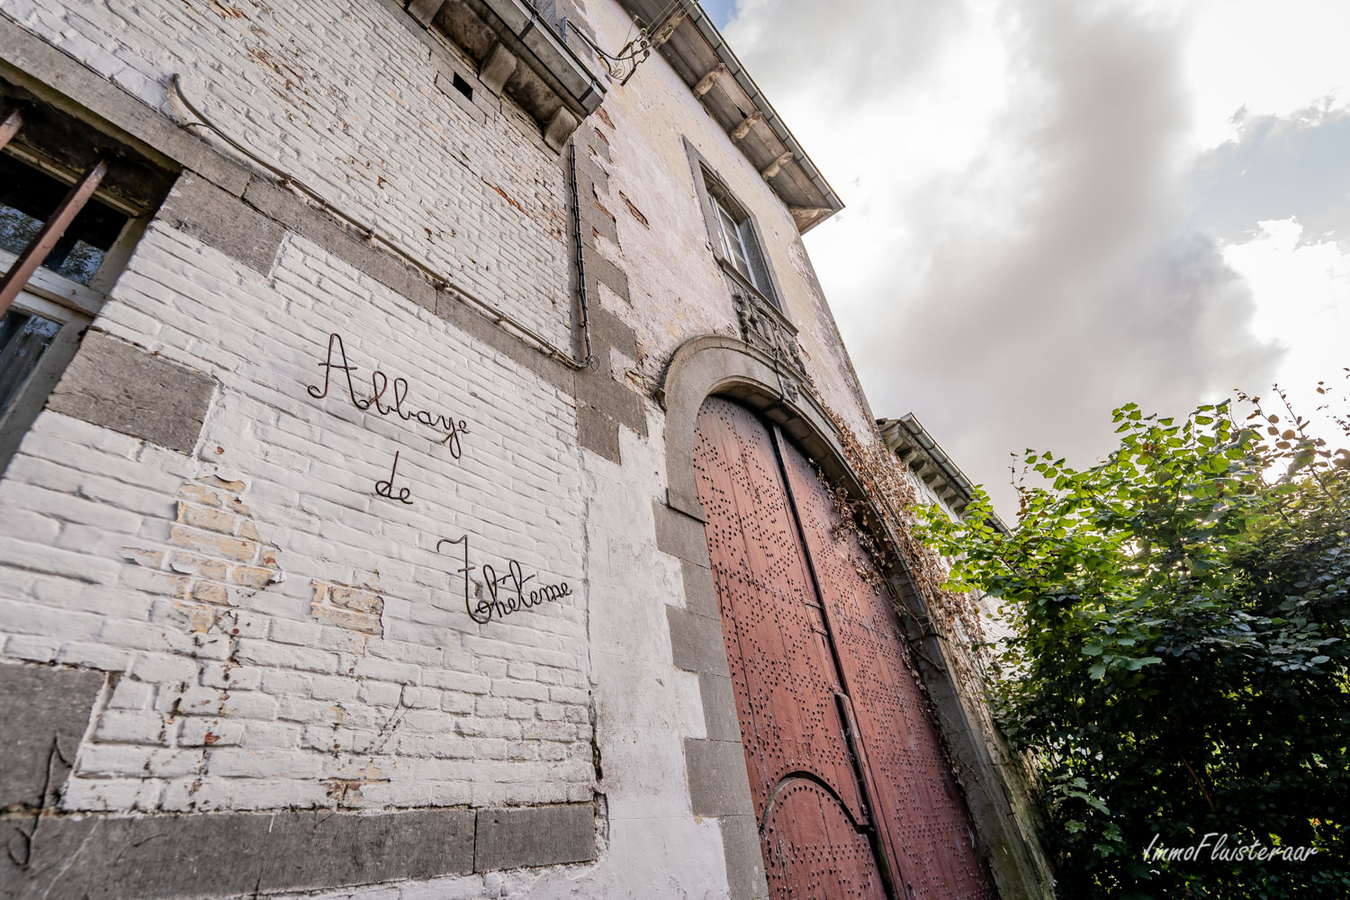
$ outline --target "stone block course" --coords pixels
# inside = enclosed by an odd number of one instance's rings
[[[96,331],[86,335],[80,349],[51,396],[48,408],[185,453],[193,451],[213,392],[214,381],[201,372],[157,358],[130,343]]]
[[[475,848],[475,869],[482,871],[511,867],[574,863],[594,859],[596,854],[593,807],[586,805],[548,806],[519,809],[484,810],[479,812]]]
[[[45,824],[43,838],[30,865],[21,871],[7,859],[0,861],[0,883],[15,900],[57,895],[105,900],[122,897],[155,898],[243,896],[257,891],[304,890],[471,872],[474,860],[474,812],[466,810],[413,811],[370,816],[296,812],[171,816],[152,818],[111,818],[55,819]]]
[[[16,805],[37,809],[54,802],[74,761],[96,699],[104,687],[106,675],[88,670],[20,665],[0,665],[0,718],[7,736],[0,744],[0,807]]]

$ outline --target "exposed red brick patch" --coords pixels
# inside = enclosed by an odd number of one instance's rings
[[[626,205],[631,214],[645,227],[651,228],[647,219],[641,212],[629,199],[622,191],[619,195]]]
[[[529,214],[520,204],[511,197],[500,187],[494,184],[490,186],[504,199],[512,206],[524,214],[528,216]]]
[[[216,0],[209,0],[209,5],[212,11],[222,19],[248,19],[248,16],[236,7],[224,4]]]

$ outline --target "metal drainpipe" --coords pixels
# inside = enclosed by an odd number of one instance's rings
[[[573,137],[569,142],[570,186],[573,216],[574,242],[580,323],[580,329],[583,343],[582,354],[585,367],[590,367],[594,362],[595,358],[592,351],[588,315],[588,299],[585,268],[579,192],[576,162],[577,147]]]

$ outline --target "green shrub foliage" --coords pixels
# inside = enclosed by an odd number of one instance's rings
[[[1115,411],[1121,446],[1099,465],[1078,471],[1051,454],[1027,453],[1025,465],[1044,479],[1040,486],[1018,485],[1022,509],[1010,534],[996,528],[987,496],[979,495],[958,523],[931,509],[920,515],[924,539],[955,560],[951,585],[1000,597],[1015,635],[994,649],[993,702],[1008,739],[1036,763],[1046,824],[1045,846],[1055,859],[1058,893],[1064,898],[1350,898],[1346,829],[1350,816],[1350,634],[1350,452],[1330,450],[1283,401],[1277,414],[1241,394],[1237,401],[1202,407],[1183,421],[1146,415],[1133,404]],[[1311,859],[1225,860],[1211,850],[1222,834],[1228,850],[1258,842],[1261,847],[1317,847]],[[1196,847],[1209,835],[1209,845],[1192,859],[1158,860],[1147,849]]]

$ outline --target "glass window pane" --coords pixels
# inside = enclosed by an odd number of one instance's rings
[[[763,291],[764,286],[758,274],[758,266],[754,264],[754,259],[751,248],[755,246],[753,233],[750,227],[750,223],[748,219],[737,227],[745,263],[745,274],[755,287]]]
[[[57,209],[69,190],[69,186],[11,156],[0,154],[0,247],[18,255],[36,238],[43,224]],[[56,246],[43,262],[43,266],[82,284],[88,284],[127,221],[127,217],[96,200],[90,200],[79,213]]]
[[[722,240],[723,247],[729,257],[732,253],[732,247],[735,242],[735,228],[734,223],[720,206],[717,207],[719,230]]]
[[[61,324],[33,313],[11,307],[0,320],[0,417],[5,414],[25,382],[60,330]]]
[[[744,273],[746,266],[746,261],[743,247],[740,242],[738,237],[734,232],[731,241],[731,260],[737,269]]]
[[[745,261],[743,248],[738,227],[734,219],[719,200],[715,202],[723,245],[729,258],[738,269],[742,269]]]
[[[9,191],[1,191],[0,196],[0,247],[14,254],[20,254],[27,245],[37,237],[44,220],[28,214],[20,208],[8,202],[9,198],[4,196]]]

